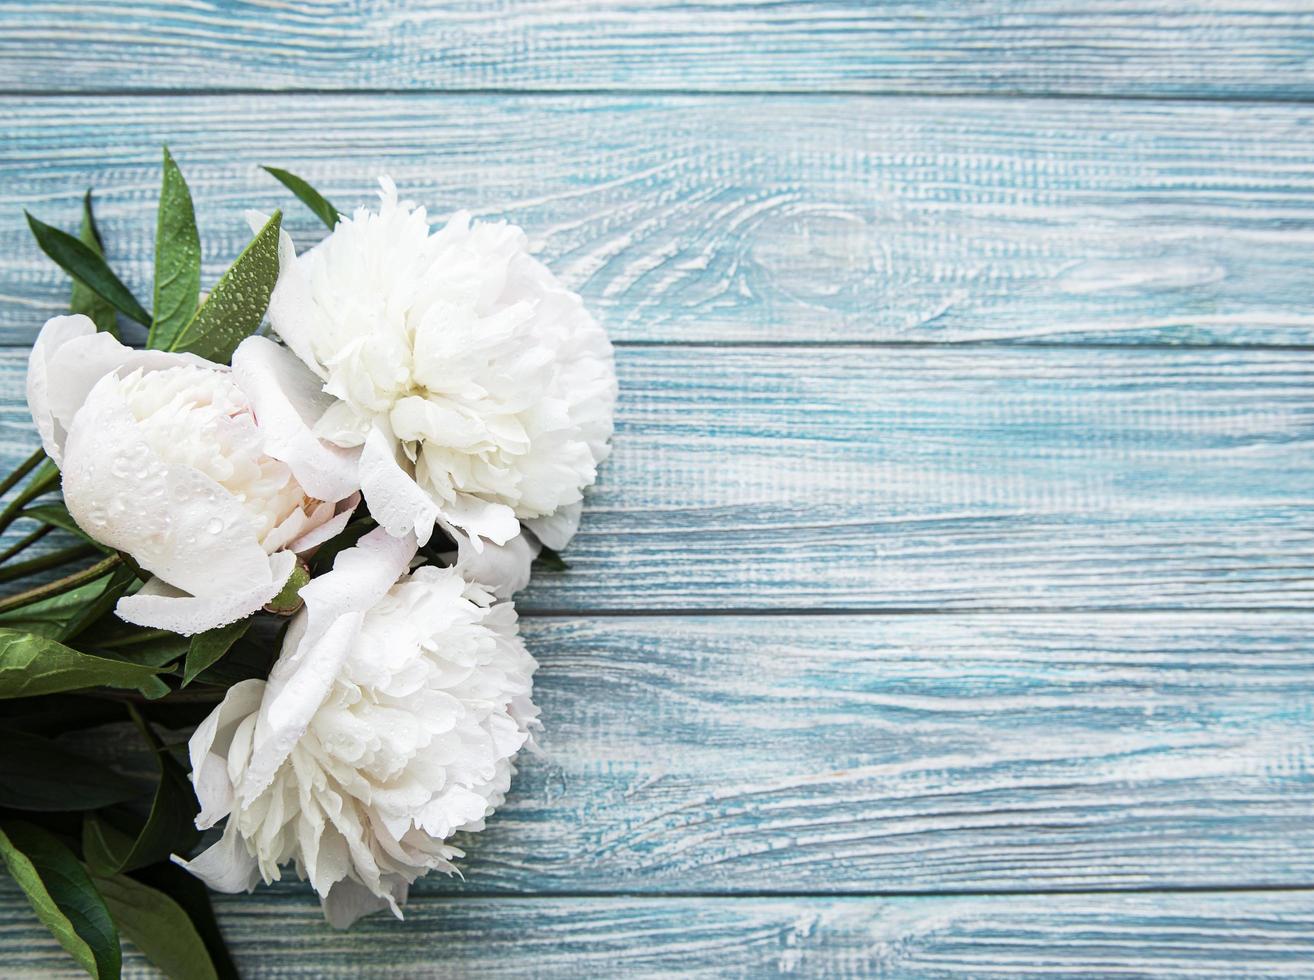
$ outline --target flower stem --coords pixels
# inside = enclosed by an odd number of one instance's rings
[[[106,640],[102,640],[97,643],[97,647],[103,649],[115,649],[133,646],[137,644],[170,637],[177,637],[178,634],[162,629],[145,629],[138,632],[122,637]]]
[[[37,449],[7,476],[0,483],[0,496],[2,496],[12,488],[45,457],[44,449]]]
[[[8,548],[0,554],[0,563],[7,561],[55,529],[54,525],[45,524],[30,533]]]
[[[25,488],[0,512],[0,534],[17,518],[24,507],[33,499],[51,490],[58,482],[61,472],[47,459],[47,464],[40,469]]]
[[[0,612],[4,612],[64,593],[95,580],[110,571],[122,562],[122,558],[116,553],[87,568],[64,577],[4,598],[0,600]]]
[[[92,544],[80,544],[66,548],[0,569],[0,582],[6,582],[70,563],[74,561],[101,553],[101,549]]]

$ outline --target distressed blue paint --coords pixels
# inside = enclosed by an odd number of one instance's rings
[[[1314,502],[1314,361],[1306,351],[1137,348],[714,349],[622,348],[618,353],[621,396],[615,449],[592,492],[581,531],[566,551],[569,573],[540,572],[518,602],[526,610],[906,609],[1280,608],[1309,604],[1314,586],[1314,524],[1307,519]],[[0,415],[9,436],[0,446],[7,460],[21,459],[36,441],[21,401],[25,351],[0,350]]]
[[[6,0],[0,7],[0,59],[7,71],[5,86],[39,91],[166,90],[208,88],[396,90],[475,89],[516,90],[591,89],[1029,94],[1071,94],[1297,98],[1314,93],[1314,15],[1305,4],[1255,5],[1238,0],[1128,3],[1111,0],[989,0],[965,4],[946,0],[785,0],[781,2],[695,3],[672,0],[502,0],[494,5],[478,0],[358,0],[349,4],[296,0],[276,4],[201,0],[180,4],[166,0]]]
[[[409,909],[405,926],[378,917],[364,921],[348,937],[332,932],[299,896],[219,898],[221,916],[245,976],[352,978],[464,978],[693,977],[918,977],[1011,980],[1019,976],[1150,976],[1182,979],[1305,976],[1314,952],[1314,895],[1300,892],[1269,894],[1005,896],[887,900],[867,898],[678,898],[644,897],[420,901]],[[40,927],[25,921],[23,908],[8,882],[0,882],[0,918],[16,922],[7,932],[7,976],[76,979],[79,975]],[[131,950],[125,958],[125,977],[155,976]]]
[[[622,342],[619,435],[564,573],[542,573],[520,602],[540,673],[545,755],[527,759],[506,806],[468,846],[467,881],[424,881],[403,927],[375,918],[345,937],[326,930],[303,885],[218,902],[224,925],[248,976],[898,975],[987,977],[1047,973],[1224,976],[1303,973],[1314,956],[1314,891],[1227,891],[1314,887],[1311,613],[1314,560],[1311,352],[1262,346],[1314,344],[1314,113],[1307,104],[1212,101],[1314,95],[1314,16],[1300,5],[1068,3],[564,3],[518,0],[486,6],[368,0],[352,4],[0,2],[0,285],[0,447],[2,466],[35,441],[20,400],[24,345],[64,300],[66,284],[28,242],[20,208],[72,226],[82,187],[94,183],[112,261],[147,296],[159,142],[170,141],[195,189],[211,282],[246,240],[241,208],[286,206],[304,242],[316,225],[255,164],[269,162],[303,172],[342,206],[358,203],[381,171],[439,212],[463,205],[516,220]],[[6,976],[75,975],[7,883],[0,882],[0,955]],[[346,90],[206,96],[212,88]],[[149,972],[129,950],[128,975]]]
[[[323,234],[323,226],[257,165],[270,162],[305,174],[341,208],[372,202],[375,176],[391,172],[404,193],[442,213],[461,206],[521,222],[554,270],[585,297],[616,339],[629,342],[773,342],[1314,343],[1314,106],[1010,100],[483,95],[456,97],[312,96],[0,99],[0,342],[23,343],[65,302],[65,279],[34,246],[20,211],[75,227],[84,187],[95,185],[110,258],[142,296],[149,296],[160,142],[168,141],[194,189],[203,240],[206,284],[212,283],[250,237],[242,209],[283,207],[303,246]]]

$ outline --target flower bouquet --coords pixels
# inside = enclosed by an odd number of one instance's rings
[[[278,213],[246,215],[255,237],[206,295],[201,292],[201,249],[189,188],[166,148],[156,233],[154,295],[149,312],[107,265],[87,194],[77,236],[27,217],[39,246],[73,278],[69,312],[45,323],[30,353],[26,396],[42,447],[3,480],[1,576],[13,592],[0,600],[0,856],[38,915],[81,966],[96,977],[118,976],[122,934],[166,972],[196,976],[234,975],[203,886],[231,894],[276,880],[289,868],[312,885],[334,927],[385,908],[400,917],[410,884],[431,870],[455,871],[457,831],[478,831],[507,794],[516,755],[534,742],[533,659],[518,636],[512,595],[526,584],[536,558],[554,565],[578,526],[583,492],[608,452],[616,390],[610,342],[579,300],[530,254],[520,229],[458,213],[437,230],[383,178],[379,208],[345,217],[298,176],[267,168],[331,229],[321,242],[298,256]],[[150,776],[119,769],[102,754],[106,733],[125,730],[139,740]]]

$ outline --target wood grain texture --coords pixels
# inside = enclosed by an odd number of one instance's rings
[[[463,839],[465,881],[433,876],[416,888],[422,895],[448,892],[883,893],[1306,884],[1314,878],[1314,654],[1311,615],[1180,615],[1125,616],[771,617],[526,619],[525,640],[541,664],[535,696],[543,711],[542,755],[525,757],[510,799],[482,834]]]
[[[1314,524],[1309,517],[1314,484],[1314,362],[1306,351],[1048,348],[748,349],[684,350],[660,347],[621,349],[618,359],[621,393],[615,449],[589,497],[582,529],[566,552],[568,572],[540,572],[518,602],[526,610],[912,609],[1286,608],[1308,604],[1314,593]],[[36,443],[22,395],[26,351],[0,351],[0,420],[3,460],[11,466]]]
[[[1314,343],[1314,106],[800,97],[253,97],[0,99],[0,342],[28,344],[40,323],[66,306],[67,281],[32,243],[21,210],[76,228],[82,191],[92,184],[111,260],[140,295],[148,297],[161,142],[168,141],[192,185],[199,211],[208,288],[249,238],[242,209],[282,207],[304,246],[324,232],[316,220],[256,164],[268,163],[299,171],[344,209],[372,200],[375,176],[391,172],[405,193],[441,214],[461,205],[521,223],[554,271],[582,293],[616,339],[627,342],[948,342],[995,340],[1058,343]]]
[[[434,875],[415,886],[419,895],[881,894],[1294,886],[1314,881],[1314,656],[1311,614],[1159,614],[1068,617],[1012,614],[950,616],[525,618],[524,639],[541,664],[534,688],[544,723],[539,753],[524,755],[508,800],[481,834],[461,836],[463,879]],[[148,767],[135,732],[125,725],[78,747]]]
[[[1118,94],[1297,98],[1314,92],[1314,13],[1304,3],[1248,4],[1230,0],[1196,0],[1170,5],[1133,0],[990,0],[986,2],[734,2],[690,3],[673,0],[502,0],[498,3],[364,0],[346,5],[300,0],[280,3],[124,0],[87,5],[74,0],[8,1],[0,6],[0,69],[6,88],[31,90],[358,89],[565,89],[702,90]]]
[[[1314,899],[1308,891],[1278,894],[927,898],[919,899],[619,898],[424,900],[409,907],[405,925],[373,917],[346,934],[331,931],[316,911],[294,896],[221,899],[221,922],[245,978],[494,978],[663,977],[719,978],[791,976],[937,978],[989,978],[1099,976],[1195,978],[1307,977],[1314,952]],[[75,978],[82,976],[34,921],[8,881],[0,884],[0,951],[9,978]],[[125,979],[159,976],[125,943]]]

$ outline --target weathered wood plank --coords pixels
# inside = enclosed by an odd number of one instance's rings
[[[433,877],[422,891],[873,892],[1304,884],[1314,881],[1314,733],[1314,629],[1309,615],[1179,615],[1059,617],[1039,616],[526,619],[525,638],[542,665],[536,691],[545,723],[542,758],[526,758],[509,805],[467,847],[466,882]]]
[[[950,2],[690,3],[673,0],[510,0],[491,7],[482,3],[396,2],[233,4],[207,0],[180,4],[163,0],[117,0],[88,5],[72,0],[0,4],[0,69],[6,88],[37,90],[193,90],[199,88],[312,89],[529,89],[742,90],[1005,94],[1030,93],[1306,97],[1314,91],[1314,15],[1305,3],[1249,4],[1226,0],[1192,0],[1175,5],[1109,0],[1029,0],[964,4]]]
[[[1308,605],[1314,595],[1313,452],[1314,362],[1307,351],[1132,348],[1069,350],[1060,348],[726,349],[658,348],[622,348],[618,366],[622,389],[615,450],[592,493],[581,532],[567,551],[568,573],[538,573],[521,604],[532,610],[1109,608],[1269,608]],[[4,460],[15,461],[36,443],[22,399],[25,351],[0,351],[0,421]]]
[[[21,210],[73,228],[85,186],[94,185],[111,259],[148,298],[160,142],[168,140],[195,189],[205,247],[205,282],[211,284],[248,239],[242,209],[283,207],[306,243],[323,228],[256,164],[271,163],[302,172],[343,208],[371,199],[374,176],[389,171],[408,194],[442,212],[461,205],[523,223],[554,270],[583,293],[617,339],[627,341],[956,341],[1312,343],[1314,333],[1314,107],[1127,102],[838,98],[259,96],[247,97],[0,99],[0,342],[23,343],[67,301],[64,277],[32,244]]]
[[[886,894],[1308,885],[1314,878],[1314,646],[1314,614],[1180,614],[750,617],[526,617],[524,639],[541,663],[534,696],[544,712],[540,755],[524,757],[509,799],[483,833],[462,839],[464,880],[433,875],[416,887],[420,894]],[[125,725],[122,743],[136,749],[140,739]]]
[[[1314,899],[1308,891],[1276,894],[1188,894],[1141,896],[1009,896],[883,900],[864,898],[618,898],[424,900],[411,904],[404,924],[373,916],[346,933],[335,933],[300,896],[220,899],[222,924],[245,978],[522,977],[548,978],[677,976],[700,978],[785,976],[962,978],[1015,978],[1019,976],[1307,977],[1314,952]],[[83,977],[39,926],[7,882],[0,887],[0,951],[9,977]],[[133,949],[126,948],[124,978],[158,976]]]

